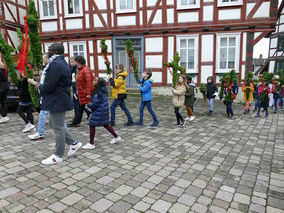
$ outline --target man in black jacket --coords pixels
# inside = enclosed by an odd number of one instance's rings
[[[0,119],[0,123],[2,123],[8,121],[9,119],[7,116],[7,111],[8,113],[6,102],[6,100],[9,89],[8,74],[5,69],[5,65],[0,61],[0,115],[3,117]]]
[[[66,126],[65,117],[65,112],[73,109],[70,93],[71,81],[71,73],[69,65],[66,62],[64,58],[64,46],[59,43],[53,43],[49,48],[49,60],[48,67],[44,76],[41,76],[44,78],[43,82],[45,83],[39,85],[40,93],[42,97],[42,110],[50,111],[50,125],[53,129],[55,134],[56,145],[56,149],[54,153],[48,158],[42,161],[42,164],[53,164],[57,163],[62,162],[62,157],[64,153],[65,142],[70,145],[70,149],[67,155],[70,156],[74,154],[82,145],[82,143],[76,142],[69,132]]]

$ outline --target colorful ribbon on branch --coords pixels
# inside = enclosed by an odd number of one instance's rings
[[[19,54],[19,58],[17,64],[17,68],[20,72],[20,75],[23,71],[24,73],[24,74],[27,78],[26,69],[25,71],[25,66],[27,63],[26,59],[27,59],[28,52],[29,46],[28,32],[29,26],[27,21],[26,20],[26,15],[23,17],[25,21],[24,26],[24,30],[25,36],[22,41],[22,46],[21,50]]]
[[[228,91],[228,93],[229,95],[233,84],[233,79],[231,83],[229,86]]]
[[[103,50],[104,58],[108,65],[110,65],[109,59],[108,59],[106,50],[105,49],[101,49]]]
[[[169,64],[167,64],[167,67],[171,75],[172,75],[172,72],[169,66]]]
[[[133,66],[134,60],[133,54],[129,49],[128,52],[131,57],[131,66],[133,70]],[[131,70],[129,65],[129,71],[131,74]]]

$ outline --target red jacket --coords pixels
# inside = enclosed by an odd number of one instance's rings
[[[77,83],[77,88],[79,101],[80,105],[82,105],[90,103],[91,101],[92,92],[94,88],[93,89],[92,83],[95,79],[95,78],[92,72],[89,68],[88,66],[84,65],[82,67],[78,68]],[[87,97],[89,94],[89,98]]]

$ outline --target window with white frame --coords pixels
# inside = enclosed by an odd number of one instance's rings
[[[123,13],[136,12],[136,0],[117,0],[116,3],[116,13]]]
[[[71,17],[82,16],[83,12],[82,11],[82,0],[64,0],[65,13],[65,17]]]
[[[186,9],[199,8],[200,6],[200,0],[178,0],[177,3],[177,9]]]
[[[56,3],[56,1],[54,0],[41,0],[39,1],[40,11],[40,18],[41,20],[48,19],[52,19],[57,18]]]
[[[178,37],[177,40],[177,49],[180,54],[181,59],[180,60],[180,66],[184,67],[186,68],[186,72],[197,72],[198,66],[198,36],[192,36],[188,37]]]
[[[233,69],[237,71],[238,73],[239,67],[239,55],[240,49],[239,51],[240,46],[239,43],[240,37],[239,33],[238,35],[234,34],[235,35],[230,34],[232,35],[218,35],[217,38],[217,72],[228,72]]]
[[[77,42],[79,43],[75,42],[77,43],[73,42],[75,43],[70,43],[70,55],[74,57],[79,56],[79,55],[84,57],[86,60],[86,43],[82,42],[83,43],[79,42],[81,43]]]
[[[243,4],[243,0],[218,0],[218,6],[232,6],[241,5]]]

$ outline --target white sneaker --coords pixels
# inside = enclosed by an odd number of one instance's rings
[[[95,149],[95,145],[93,144],[88,143],[81,148],[83,149]]]
[[[195,116],[191,116],[189,120],[189,121],[193,121],[195,118]]]
[[[3,123],[9,121],[9,117],[3,117],[0,119],[0,123]]]
[[[24,130],[22,132],[24,133],[30,131],[36,131],[36,130],[35,126],[30,123],[28,123],[27,125],[26,123]]]
[[[121,137],[118,136],[117,138],[113,138],[111,142],[109,143],[114,144],[121,140]]]
[[[42,164],[49,165],[58,163],[62,162],[62,158],[59,157],[54,154],[53,153],[50,157],[42,161]]]
[[[32,139],[30,140],[35,140],[41,138],[45,137],[44,136],[39,134],[38,131],[37,133],[30,135],[28,135],[28,138]]]
[[[186,121],[190,120],[191,117],[188,117],[183,120],[187,120]]]
[[[70,145],[70,148],[68,154],[67,152],[67,156],[72,156],[73,155],[81,148],[82,144],[82,143],[79,142],[75,145]]]

